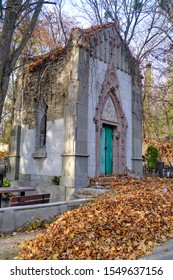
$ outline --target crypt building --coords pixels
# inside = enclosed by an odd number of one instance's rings
[[[132,55],[128,47],[122,39],[114,24],[110,23],[86,29],[73,29],[68,45],[61,49],[57,49],[46,55],[34,58],[26,63],[19,75],[16,90],[16,96],[13,125],[11,133],[11,140],[9,162],[10,160],[10,176],[12,180],[19,180],[49,182],[53,176],[61,176],[60,185],[68,190],[69,194],[73,192],[75,188],[89,185],[89,178],[110,174],[123,174],[129,171],[139,176],[142,176],[142,117],[141,76],[138,62]]]

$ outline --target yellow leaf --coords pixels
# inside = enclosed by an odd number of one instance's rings
[[[111,250],[111,251],[115,251],[116,250],[114,245],[113,247],[112,245]]]
[[[149,240],[148,245],[152,247],[154,244],[154,243],[150,241]]]
[[[145,255],[146,254],[147,255],[151,255],[152,253],[152,251],[146,251]]]
[[[90,247],[91,245],[91,241],[87,241],[85,242],[85,246],[86,246]]]
[[[107,239],[106,241],[107,243],[111,243],[112,242],[111,239]]]
[[[59,257],[59,253],[58,255],[57,253],[53,255],[52,258],[53,260],[57,260]]]
[[[74,232],[73,234],[72,232],[69,236],[70,238],[74,238],[75,236]]]

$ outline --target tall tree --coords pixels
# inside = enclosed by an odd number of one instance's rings
[[[152,67],[152,63],[150,61],[146,61],[146,66],[144,71],[143,72],[144,81],[143,84],[142,96],[143,98],[143,136],[149,138],[151,138],[157,134],[156,125],[155,125],[158,120],[157,119],[157,114],[156,109],[157,111],[157,105],[155,108],[155,105],[156,99],[154,103],[155,95],[155,87],[153,77]]]
[[[173,43],[173,38],[171,35],[173,32],[173,28],[164,13],[161,13],[161,8],[158,0],[91,0],[70,0],[73,4],[83,15],[90,23],[95,24],[101,24],[109,21],[113,21],[119,28],[121,34],[124,40],[130,45],[134,55],[141,60],[145,58],[154,51],[153,53],[163,51],[160,47],[161,43],[168,39]]]
[[[0,14],[1,18],[0,29],[0,121],[2,116],[3,106],[6,96],[9,83],[10,76],[15,66],[17,61],[26,45],[31,36],[44,3],[48,4],[52,3],[51,1],[37,0],[32,1],[32,0],[8,0],[4,1],[0,1],[1,5],[0,6]],[[27,16],[29,20],[23,33],[20,42],[14,46],[13,41],[17,28],[22,25]]]
[[[134,56],[141,62],[141,69],[144,77],[143,90],[143,132],[145,137],[163,138],[171,135],[172,131],[171,127],[173,114],[172,107],[172,100],[168,90],[168,83],[163,83],[163,75],[166,81],[165,70],[167,66],[165,62],[166,53],[171,45],[173,46],[173,0],[88,0],[70,0],[73,4],[88,21],[93,24],[102,24],[110,21],[115,23],[123,38],[130,47]],[[159,77],[159,73],[163,74]],[[148,63],[150,61],[153,63]]]
[[[54,5],[51,9],[43,9],[40,15],[36,25],[33,31],[32,36],[26,45],[22,53],[22,59],[26,60],[28,58],[35,56],[44,54],[49,52],[55,49],[64,47],[69,39],[71,33],[71,29],[77,26],[78,24],[75,18],[68,16],[62,7],[60,12],[58,5]],[[29,20],[30,19],[26,18],[22,25],[17,30],[13,43],[14,47],[18,44],[22,37]],[[63,1],[59,0],[57,1]]]
[[[170,48],[165,57],[167,61],[165,69],[165,74],[162,70],[159,76],[154,72],[158,69],[153,68],[151,63],[148,63],[143,74],[144,78],[143,87],[143,136],[149,138],[164,140],[173,140],[173,98],[172,94],[173,90],[173,52]]]
[[[168,19],[173,25],[173,4],[172,0],[159,0],[160,7],[161,7],[164,12],[165,12],[168,17]]]
[[[51,49],[65,46],[70,38],[71,30],[73,27],[77,27],[78,23],[76,19],[72,16],[68,15],[63,4],[65,4],[65,0],[58,0],[57,4],[52,7],[54,8],[50,11],[45,13],[44,11],[42,14],[42,27],[44,27],[51,41]]]
[[[173,89],[173,50],[171,47],[167,55],[167,63],[168,65],[166,73],[166,78],[163,82],[162,85],[162,89],[160,89],[161,102],[162,106],[162,119],[164,122],[164,136],[167,137],[168,140],[173,140],[173,93],[172,95]]]

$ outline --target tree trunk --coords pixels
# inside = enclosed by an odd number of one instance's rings
[[[35,2],[35,7],[29,24],[18,46],[13,50],[12,45],[13,37],[15,33],[16,28],[23,22],[20,22],[21,17],[24,17],[23,12],[24,6],[22,5],[23,1],[21,0],[7,0],[6,8],[5,13],[1,35],[0,44],[0,123],[2,116],[3,106],[7,93],[9,82],[10,76],[12,73],[18,59],[27,43],[31,36],[37,21],[39,15],[45,0],[39,0]],[[25,5],[27,1],[24,1]],[[31,2],[28,0],[28,4]],[[26,16],[28,11],[26,10]],[[27,10],[27,4],[26,7]]]
[[[9,81],[10,77],[11,76],[5,73],[2,73],[0,77],[0,124],[1,122],[1,118],[3,110],[3,107],[5,100],[8,89]]]

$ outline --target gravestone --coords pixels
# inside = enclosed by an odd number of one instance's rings
[[[156,174],[158,172],[159,177],[161,177],[162,179],[163,175],[164,162],[158,161],[157,160],[155,168]]]

